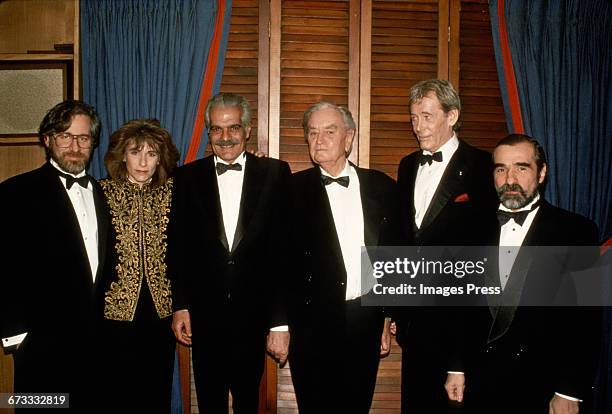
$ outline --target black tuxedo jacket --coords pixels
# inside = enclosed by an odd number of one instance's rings
[[[224,228],[214,161],[214,157],[210,156],[178,168],[175,173],[173,198],[169,232],[169,265],[168,274],[173,282],[173,306],[175,310],[189,309],[192,322],[209,329],[228,329],[227,321],[240,321],[243,332],[263,334],[271,327],[286,324],[286,270],[288,231],[285,218],[288,212],[290,169],[285,162],[269,158],[259,158],[247,153],[239,216],[232,249],[228,246]]]
[[[418,168],[420,151],[412,153],[402,159],[398,171],[398,181],[402,226],[407,244],[442,246],[485,245],[497,227],[495,212],[498,202],[493,181],[493,165],[491,155],[487,152],[473,147],[459,139],[459,145],[446,168],[422,222],[421,227],[417,228],[414,220],[415,214],[414,197],[415,181]],[[462,371],[463,367],[462,359],[458,356],[463,353],[463,345],[461,335],[465,322],[461,312],[451,311],[447,308],[441,307],[437,309],[427,308],[400,308],[395,310],[393,315],[398,324],[398,340],[402,346],[409,345],[412,350],[409,355],[405,354],[404,358],[422,359],[424,355],[431,355],[426,358],[436,358],[436,362],[432,362],[432,371],[437,370],[443,373],[447,370]]]
[[[494,212],[498,202],[492,177],[493,167],[491,156],[488,152],[477,149],[459,139],[459,146],[447,166],[419,229],[415,224],[414,189],[419,160],[420,151],[414,152],[403,158],[398,169],[398,181],[402,226],[407,239],[418,245],[476,245],[483,244],[486,236],[496,225]]]
[[[498,367],[495,363],[513,367],[517,387],[514,391],[519,399],[522,394],[540,392],[543,405],[557,392],[582,399],[588,399],[590,387],[594,380],[594,366],[599,347],[599,311],[593,308],[548,306],[537,307],[520,305],[527,303],[533,304],[533,294],[536,290],[541,301],[552,304],[559,294],[563,294],[566,301],[574,291],[568,273],[581,270],[594,263],[598,256],[597,241],[597,228],[593,222],[579,215],[557,208],[542,200],[540,207],[529,229],[522,246],[560,246],[554,250],[539,250],[537,254],[527,254],[526,249],[520,249],[504,292],[517,297],[505,303],[510,306],[499,306],[499,302],[490,300],[488,305],[480,308],[478,318],[475,311],[471,320],[473,328],[479,327],[471,338],[477,340],[469,348],[475,351],[474,359],[466,368],[466,381],[472,381],[475,387],[473,399],[476,401],[484,396],[477,394],[480,387],[494,382],[496,377],[490,373]],[[491,267],[494,283],[499,284],[498,266],[494,263]],[[498,229],[492,244],[499,245],[499,233]],[[585,249],[578,246],[594,246]],[[504,375],[512,375],[509,369]],[[491,253],[496,260],[497,252]]]
[[[319,166],[293,174],[292,179],[293,207],[292,220],[293,235],[292,240],[294,252],[293,261],[294,282],[291,320],[292,328],[301,326],[316,327],[323,336],[332,335],[343,326],[343,316],[345,311],[346,273],[340,246],[327,193],[321,181],[321,174]],[[364,222],[364,238],[366,246],[398,245],[399,236],[396,186],[394,180],[379,171],[364,169],[353,166],[358,173]]]
[[[0,290],[1,322],[0,336],[5,337],[28,332],[28,336],[16,352],[16,374],[20,379],[27,375],[26,383],[16,380],[16,386],[27,386],[32,381],[39,385],[46,386],[36,378],[46,378],[52,382],[48,389],[60,389],[66,385],[65,381],[81,381],[85,380],[74,373],[75,365],[89,366],[89,362],[78,357],[94,351],[88,340],[95,333],[97,320],[102,318],[95,307],[100,295],[99,283],[107,251],[108,211],[100,185],[93,180],[95,206],[98,224],[98,274],[94,283],[78,221],[69,197],[60,180],[56,169],[51,164],[47,163],[40,168],[11,178],[0,184],[2,232],[2,249],[4,268]],[[30,363],[39,358],[42,369],[52,363],[49,359],[57,360],[58,372],[41,373]],[[18,359],[25,361],[30,373],[19,372]],[[70,347],[77,340],[78,346]]]

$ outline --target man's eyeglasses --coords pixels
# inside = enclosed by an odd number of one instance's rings
[[[84,149],[92,147],[92,139],[90,135],[74,135],[70,133],[66,132],[62,132],[53,135],[54,140],[56,145],[61,148],[66,148],[72,145],[73,140],[76,140],[79,147]]]
[[[227,127],[213,126],[211,126],[208,130],[209,135],[212,136],[218,136],[222,135],[223,131],[227,130],[229,135],[236,135],[242,132],[243,128],[243,126],[239,124],[235,124]]]

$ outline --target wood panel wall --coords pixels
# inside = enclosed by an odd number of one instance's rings
[[[45,51],[54,50],[54,44],[66,44],[74,42],[75,11],[75,0],[2,0],[0,6],[0,53],[28,53],[28,51]]]

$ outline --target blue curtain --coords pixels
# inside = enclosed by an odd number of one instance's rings
[[[136,118],[157,118],[171,133],[179,150],[184,158],[191,137],[199,98],[218,11],[218,0],[81,0],[81,30],[83,99],[97,109],[103,122],[100,146],[94,154],[89,173],[98,178],[106,176],[103,160],[110,134],[126,121]],[[211,57],[218,59],[213,94],[218,90],[224,62],[231,9],[231,0],[226,0],[222,39],[219,55]],[[201,141],[199,154],[203,152],[207,142],[205,135]]]
[[[554,204],[589,217],[598,224],[602,241],[612,234],[610,223],[610,207],[612,203],[612,181],[609,174],[612,169],[612,34],[610,27],[612,20],[612,4],[605,0],[490,0],[490,9],[496,56],[503,95],[508,62],[503,62],[500,37],[507,36],[517,86],[524,132],[542,142],[549,159],[549,174],[545,197]],[[508,99],[505,95],[506,115],[510,132],[520,132],[511,120]],[[498,10],[501,6],[504,22],[500,25]]]

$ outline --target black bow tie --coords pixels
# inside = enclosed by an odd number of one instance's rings
[[[430,155],[422,153],[420,154],[419,161],[420,165],[424,165],[426,163],[429,165],[431,165],[433,161],[438,162],[442,162],[443,160],[443,156],[441,151],[438,151]]]
[[[344,187],[348,187],[349,183],[349,177],[347,176],[343,176],[336,178],[331,177],[326,175],[321,175],[321,180],[324,185],[328,185],[334,182],[335,182]]]
[[[510,219],[514,219],[515,222],[520,226],[522,226],[526,219],[529,213],[531,212],[539,206],[539,199],[529,210],[525,210],[514,212],[507,211],[503,210],[497,210],[497,216],[498,220],[501,226],[505,225]]]
[[[231,164],[217,163],[216,164],[216,169],[217,175],[221,175],[228,171],[229,170],[238,171],[242,171],[242,165],[238,163]]]
[[[75,183],[79,184],[82,188],[87,188],[91,178],[90,176],[86,174],[86,175],[77,178],[71,175],[58,171],[58,173],[60,176],[65,178],[66,182],[66,189],[70,189]]]

